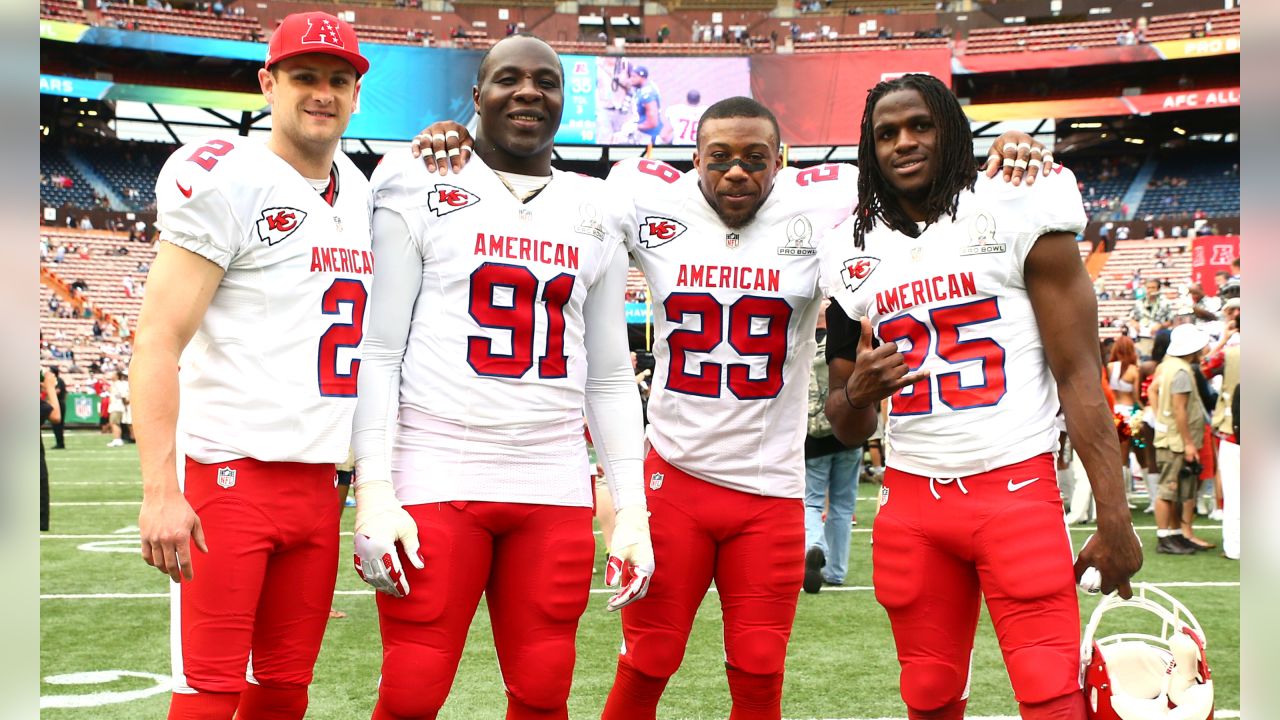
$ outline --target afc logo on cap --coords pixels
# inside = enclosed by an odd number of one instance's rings
[[[322,44],[340,48],[345,48],[340,29],[336,23],[327,19],[321,20],[318,25],[315,19],[308,19],[308,27],[300,42],[304,44]]]

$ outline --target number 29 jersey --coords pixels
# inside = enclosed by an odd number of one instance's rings
[[[335,154],[328,189],[322,194],[285,161],[260,142],[238,137],[185,145],[170,157],[157,177],[157,222],[161,240],[200,255],[226,271],[195,334],[180,357],[179,451],[200,463],[213,463],[243,457],[269,462],[338,463],[348,454],[369,282],[373,272],[370,223],[371,201],[366,177],[341,151]]]
[[[856,168],[850,165],[824,165],[802,170],[783,168],[776,176],[772,190],[751,221],[739,229],[728,228],[703,196],[696,171],[683,174],[665,163],[631,158],[614,166],[606,183],[633,203],[622,228],[630,252],[650,285],[656,334],[654,376],[648,407],[647,441],[668,463],[713,484],[757,495],[794,498],[803,497],[808,379],[816,346],[814,330],[821,297],[816,237],[848,216],[856,199]]]
[[[1058,448],[1057,387],[1045,358],[1041,337],[1023,275],[1023,265],[1038,236],[1055,231],[1079,232],[1087,223],[1074,175],[1060,166],[1030,186],[1014,186],[979,175],[974,192],[961,192],[956,220],[945,215],[914,239],[878,224],[865,238],[865,249],[857,250],[852,241],[852,217],[823,242],[823,284],[852,320],[868,317],[880,342],[896,342],[911,371],[926,369],[931,375],[891,396],[886,432],[889,448],[886,464],[899,470],[928,477],[962,477],[1003,467]]]

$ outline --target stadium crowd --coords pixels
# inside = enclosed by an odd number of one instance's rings
[[[457,182],[480,188],[503,221],[534,223],[550,236],[594,236],[592,243],[521,266],[484,258],[530,259],[483,231],[493,215],[450,213],[480,201],[458,188],[422,194],[431,170],[402,151],[367,179],[338,146],[369,64],[344,20],[316,12],[285,18],[258,78],[277,119],[265,145],[216,140],[177,152],[159,172],[158,233],[142,219],[96,231],[88,214],[42,233],[41,391],[61,449],[71,393],[96,401],[113,449],[129,443],[137,406],[145,494],[139,520],[144,560],[179,584],[175,631],[178,678],[169,717],[302,716],[334,586],[331,565],[339,540],[328,482],[338,466],[356,478],[355,569],[378,593],[384,664],[373,718],[433,717],[447,697],[477,601],[486,593],[511,718],[566,717],[576,632],[594,562],[590,492],[575,481],[587,458],[580,437],[586,412],[612,504],[606,576],[625,636],[604,718],[654,717],[708,586],[715,581],[724,612],[726,672],[736,718],[780,718],[783,668],[797,594],[844,583],[858,482],[883,482],[874,571],[877,598],[889,613],[902,665],[902,698],[914,712],[963,713],[979,596],[986,596],[1023,712],[1080,712],[1076,588],[1125,594],[1143,558],[1114,475],[1132,496],[1147,495],[1159,532],[1153,552],[1183,556],[1217,547],[1194,532],[1197,514],[1223,519],[1223,557],[1239,560],[1239,258],[1210,295],[1184,275],[1186,242],[1157,248],[1120,288],[1087,278],[1079,259],[1089,206],[1108,222],[1132,215],[1118,194],[1096,196],[1070,173],[1044,174],[1042,195],[997,194],[999,167],[1050,167],[1052,151],[1013,131],[994,144],[985,179],[973,165],[969,123],[951,90],[933,76],[912,74],[876,85],[866,107],[856,193],[851,168],[783,169],[777,118],[749,97],[716,102],[699,123],[699,158],[689,175],[646,158],[618,164],[607,183],[551,169],[563,71],[555,49],[537,38],[512,33],[481,60],[474,102],[482,109],[473,165],[452,168]],[[714,239],[723,279],[745,245],[804,290],[762,297],[731,287],[732,300],[687,292],[687,261],[659,251],[657,213],[682,211],[691,196],[703,215],[662,229]],[[731,351],[770,360],[759,378],[742,362],[662,363],[651,387],[616,320],[624,302],[661,305],[655,352],[662,361],[726,313]],[[897,310],[910,307],[905,284],[887,301],[863,281],[884,261],[877,283],[900,279],[922,258],[939,273],[927,287],[984,298],[938,308],[937,329]],[[807,216],[783,248],[759,240],[798,205],[841,223],[824,241],[878,254],[820,263]],[[1037,474],[1055,463],[1067,523],[1096,522],[1098,531],[1074,558],[1050,487]],[[612,234],[578,203],[607,187],[628,199]],[[512,313],[546,307],[545,355],[525,349]],[[1114,298],[1133,301],[1128,316],[1098,317],[1117,338],[1080,331],[1083,309]],[[934,367],[980,359],[982,385],[920,370],[932,346]],[[1030,567],[1056,579],[1038,598],[1019,597],[1008,587]],[[216,497],[239,482],[244,502],[284,523],[270,529]],[[978,556],[961,558],[906,529],[973,540]],[[1047,551],[1023,558],[988,509]],[[367,300],[374,250],[408,262],[383,262],[377,300]],[[1021,230],[1013,253],[996,242],[993,216]],[[510,330],[510,354],[469,331],[474,327]],[[983,447],[938,443],[937,419]],[[42,193],[76,188],[69,174],[41,174]],[[1129,226],[1102,226],[1103,251],[1128,241]],[[274,309],[246,323],[244,287]],[[956,247],[980,280],[945,275]],[[1133,162],[1119,161],[1096,174],[1099,183],[1133,175]],[[274,247],[299,227],[298,206],[316,217],[299,242]],[[211,630],[206,619],[234,603],[234,628]],[[965,512],[920,511],[925,490]],[[987,323],[993,337],[958,342],[960,326]],[[1208,214],[1197,209],[1187,234],[1215,233]],[[454,248],[421,239],[476,235],[478,243]],[[115,189],[130,204],[153,197],[129,183]],[[708,425],[700,435],[683,427],[692,406]],[[332,111],[304,109],[319,85]],[[789,427],[803,428],[804,454],[786,440]],[[627,286],[635,266],[650,273],[645,287]],[[48,527],[46,474],[42,465],[42,530]],[[803,379],[809,379],[807,422],[799,414]],[[1170,175],[1152,187],[1182,189],[1187,181]],[[942,240],[907,250],[928,229]],[[933,381],[947,410],[932,414]],[[976,431],[973,417],[1011,432]],[[333,37],[305,41],[317,22]],[[785,201],[766,206],[776,178]],[[436,163],[462,154],[437,145]],[[672,330],[697,313],[701,328]],[[645,457],[639,429],[652,416]],[[910,155],[925,142],[938,159]],[[114,202],[95,186],[93,206]],[[924,615],[946,615],[936,633]],[[940,614],[934,596],[956,599]]]

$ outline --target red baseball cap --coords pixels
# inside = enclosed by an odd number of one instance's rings
[[[360,75],[367,73],[370,63],[359,51],[359,43],[353,27],[345,21],[325,12],[306,12],[288,15],[283,19],[270,38],[266,63],[267,68],[285,59],[299,55],[313,53],[327,54],[343,59],[352,64]]]

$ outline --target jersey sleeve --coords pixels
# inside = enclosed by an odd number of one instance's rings
[[[617,252],[602,269],[601,277],[588,294],[583,308],[588,366],[585,388],[585,409],[588,426],[616,508],[645,507],[643,480],[643,425],[641,405],[630,360],[624,305],[627,269],[625,254]]]
[[[640,224],[642,219],[637,216],[635,198],[647,193],[657,192],[680,180],[682,173],[672,166],[662,161],[640,158],[628,158],[615,164],[606,179],[605,195],[610,198],[614,212],[613,221],[618,234],[625,240],[626,248],[630,251],[639,241]]]
[[[852,241],[853,220],[850,218],[833,228],[827,230],[819,235],[818,245],[819,265],[819,284],[823,294],[829,297],[853,318],[855,312],[853,290],[846,278],[846,261],[859,254]]]
[[[429,206],[429,197],[435,185],[421,158],[414,158],[408,148],[386,154],[375,170],[370,180],[371,195],[374,209],[386,207],[409,219],[416,210]]]
[[[155,224],[160,232],[160,239],[199,255],[217,264],[225,270],[241,251],[247,234],[221,186],[225,181],[227,158],[208,169],[188,159],[200,151],[200,146],[189,145],[178,149],[165,163],[156,180],[157,216]]]
[[[838,358],[852,361],[856,359],[857,347],[861,337],[861,323],[850,318],[841,306],[836,303],[831,303],[826,310],[827,335],[824,349],[826,362],[829,364],[832,360]]]
[[[374,213],[372,247],[378,262],[368,312],[368,325],[363,342],[361,368],[358,378],[358,395],[353,422],[352,445],[360,481],[390,480],[390,442],[394,435],[399,402],[400,370],[407,346],[412,318],[422,279],[422,257],[403,218],[392,210],[384,208]]]
[[[1022,186],[1023,192],[1013,194],[1018,200],[1018,212],[1021,217],[1022,230],[1015,241],[1013,249],[1019,268],[1023,265],[1036,239],[1043,235],[1054,232],[1069,232],[1075,234],[1081,232],[1088,223],[1075,175],[1065,167],[1055,166],[1053,170],[1039,177],[1032,187]],[[1001,181],[997,175],[996,182]]]

